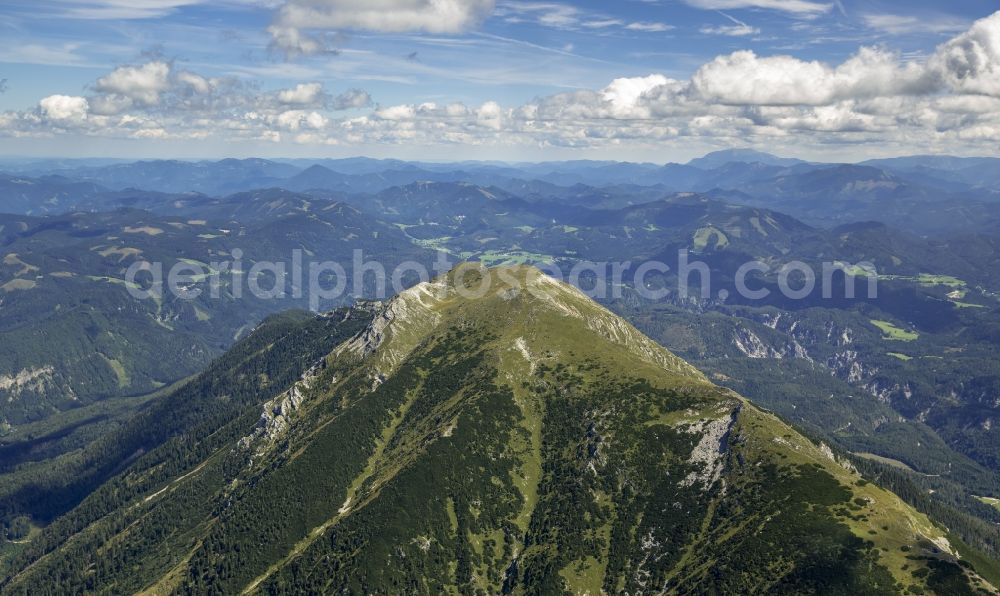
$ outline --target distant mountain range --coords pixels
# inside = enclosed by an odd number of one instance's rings
[[[960,230],[990,231],[999,222],[995,206],[1000,200],[1000,158],[913,157],[870,161],[858,165],[813,163],[747,150],[729,150],[712,153],[684,164],[665,165],[583,161],[528,164],[503,164],[483,162],[440,164],[362,158],[276,161],[259,159],[208,161],[147,161],[66,167],[68,162],[7,163],[8,173],[0,175],[0,212],[27,214],[58,213],[76,209],[100,210],[120,200],[119,192],[195,193],[218,196],[265,188],[281,188],[329,199],[344,199],[351,195],[375,195],[390,188],[422,182],[458,182],[496,188],[527,199],[534,195],[586,196],[606,207],[632,205],[638,196],[655,197],[656,193],[704,192],[732,201],[784,211],[814,225],[827,227],[859,220],[880,220],[924,235]]]

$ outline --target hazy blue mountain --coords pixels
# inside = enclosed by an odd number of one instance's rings
[[[862,163],[885,169],[914,181],[940,186],[947,189],[958,190],[979,187],[983,187],[1000,190],[1000,158],[976,157],[966,158],[947,156],[911,156],[905,157],[871,160]]]
[[[971,185],[976,186],[985,186],[996,190],[1000,190],[1000,159],[985,159],[980,162],[958,170],[958,175],[965,181]]]
[[[304,191],[316,189],[329,190],[349,190],[351,185],[345,180],[351,177],[318,164],[311,166],[282,182],[282,186],[290,190]]]
[[[135,188],[163,192],[200,192],[208,194],[226,194],[242,190],[271,186],[277,181],[297,174],[301,169],[291,165],[260,159],[226,159],[218,161],[197,161],[159,160],[143,161],[92,168],[83,168],[59,172],[64,175],[75,179],[91,181],[113,189]]]
[[[33,178],[24,176],[0,173],[0,213],[14,213],[38,215],[52,213],[62,213],[76,209],[89,204],[108,190],[92,182],[84,182],[57,175],[47,175]]]
[[[775,166],[792,166],[807,163],[800,159],[778,157],[767,153],[749,149],[728,149],[710,153],[700,158],[690,160],[686,165],[705,170],[711,170],[732,162],[749,163],[757,163]]]
[[[792,171],[772,178],[750,181],[729,190],[723,178],[710,194],[730,201],[767,207],[793,215],[811,224],[827,227],[858,221],[883,221],[901,229],[923,234],[945,234],[960,231],[993,232],[992,222],[996,219],[995,192],[948,192],[934,187],[913,183],[899,175],[869,166],[845,165],[810,167],[802,171]]]
[[[818,164],[747,150],[728,150],[709,154],[685,164],[655,164],[581,160],[561,162],[506,164],[490,162],[433,163],[363,158],[300,160],[149,161],[89,165],[57,170],[63,187],[77,180],[116,190],[136,190],[165,193],[196,192],[213,196],[270,187],[313,193],[378,193],[389,188],[423,182],[466,183],[506,189],[526,198],[543,195],[549,197],[577,195],[584,205],[625,206],[648,198],[657,191],[669,192],[721,190],[735,200],[740,192],[757,198],[770,194],[775,201],[812,200],[823,195],[837,195],[836,200],[850,200],[938,198],[940,203],[954,200],[954,192],[961,201],[984,202],[997,198],[1000,179],[994,160],[983,158],[917,157],[875,160],[861,164]],[[27,212],[23,200],[16,205],[10,198],[8,212]],[[65,200],[53,200],[47,213],[66,209]],[[101,201],[90,201],[84,208],[101,208]],[[872,213],[858,213],[857,220],[872,219]],[[589,198],[581,187],[596,188]],[[57,197],[64,189],[53,189],[50,194]],[[600,193],[614,195],[599,200]]]
[[[959,171],[967,168],[989,164],[1000,165],[1000,159],[988,157],[959,157],[943,155],[917,155],[892,158],[874,159],[862,162],[858,165],[869,165],[875,167],[903,170],[910,170],[920,168],[928,168],[941,171]]]

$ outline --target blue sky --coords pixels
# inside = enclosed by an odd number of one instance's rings
[[[354,155],[448,158],[591,157],[664,161],[723,146],[746,145],[820,156],[900,154],[928,148],[955,153],[992,153],[998,146],[996,98],[988,81],[1000,73],[1000,17],[969,31],[998,8],[995,2],[975,0],[895,2],[844,0],[624,0],[609,2],[447,0],[435,8],[427,0],[6,0],[0,8],[0,80],[2,154],[187,156],[260,155]],[[955,78],[939,47],[948,43],[984,72]],[[833,91],[814,99],[802,90],[852,86],[856,94]],[[839,70],[865,47],[879,53]],[[749,81],[757,86],[736,97],[726,93]],[[891,88],[871,90],[883,78],[903,81]],[[773,85],[777,93],[761,95],[761,89]],[[903,132],[897,119],[909,115]]]

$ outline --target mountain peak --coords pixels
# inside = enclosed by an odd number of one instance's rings
[[[577,354],[591,352],[621,358],[625,353],[645,363],[651,370],[669,374],[675,383],[677,375],[696,382],[708,382],[699,371],[648,338],[623,319],[599,305],[574,286],[558,281],[532,266],[518,265],[488,268],[476,263],[465,263],[432,281],[424,282],[405,290],[385,304],[371,326],[341,349],[346,352],[374,356],[379,374],[388,374],[437,328],[451,324],[475,324],[489,330],[497,346],[515,346],[530,364],[539,359],[528,354],[557,353],[570,350]]]

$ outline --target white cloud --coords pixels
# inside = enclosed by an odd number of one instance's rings
[[[702,142],[720,144],[735,140],[811,147],[868,143],[925,150],[929,147],[955,146],[993,150],[1000,141],[1000,13],[979,22],[942,45],[926,60],[908,60],[884,47],[862,48],[840,64],[806,60],[788,55],[762,56],[747,50],[720,56],[699,67],[689,79],[676,79],[661,74],[613,79],[605,88],[576,90],[542,97],[518,106],[487,101],[471,106],[445,100],[373,107],[371,97],[363,90],[342,90],[340,95],[324,90],[319,82],[305,82],[280,91],[262,92],[242,79],[210,78],[156,60],[146,65],[120,67],[98,81],[91,96],[50,95],[29,111],[0,113],[0,133],[10,136],[69,134],[100,136],[184,139],[220,138],[231,142],[268,140],[353,146],[384,144],[577,148],[642,146],[655,147],[671,142]],[[364,110],[345,117],[336,110]]]
[[[171,67],[168,63],[161,61],[154,61],[138,66],[122,66],[117,68],[109,74],[98,79],[95,85],[95,89],[100,92],[117,94],[131,99],[139,103],[147,105],[154,105],[159,102],[160,94],[169,87],[169,79]]]
[[[270,30],[275,46],[290,54],[313,54],[324,50],[327,44],[309,32],[351,30],[362,30],[382,32],[401,32],[418,31],[440,34],[460,33],[474,27],[491,13],[495,6],[495,0],[287,0],[279,10]]]
[[[636,108],[643,96],[652,90],[665,86],[672,81],[663,75],[655,74],[644,77],[624,78],[617,79],[600,92],[601,98],[610,104],[613,110],[619,114],[627,114]]]
[[[328,125],[329,120],[321,114],[315,111],[291,110],[280,113],[275,120],[278,126],[291,131],[298,131],[302,129],[322,130]]]
[[[351,89],[334,98],[331,105],[332,109],[337,110],[359,109],[371,105],[372,99],[368,92],[360,89]]]
[[[131,98],[119,95],[100,95],[94,97],[89,100],[90,111],[95,114],[100,115],[114,115],[119,114],[131,108],[134,104]]]
[[[289,57],[300,55],[312,55],[330,51],[328,44],[325,39],[304,32],[298,28],[285,25],[271,25],[267,30],[272,37],[272,45],[282,51]]]
[[[978,95],[964,95],[960,96],[947,96],[936,99],[933,104],[933,109],[938,112],[957,114],[977,114],[981,115],[1000,114],[1000,98]]]
[[[832,69],[817,61],[805,62],[790,56],[758,57],[754,52],[747,50],[716,58],[699,69],[692,78],[693,87],[700,95],[708,100],[730,105],[751,104],[789,105],[800,104],[817,104],[830,101],[832,94]]]
[[[729,105],[828,105],[841,99],[924,92],[932,89],[925,70],[914,64],[901,65],[897,55],[880,49],[862,48],[857,54],[836,68],[818,61],[805,61],[789,56],[758,57],[754,52],[746,50],[718,57],[698,70],[692,78],[692,87],[704,100]]]
[[[834,3],[823,3],[804,0],[683,0],[689,5],[697,8],[715,10],[739,9],[744,8],[758,8],[775,10],[805,16],[817,16],[831,11],[834,6]]]
[[[498,103],[491,101],[483,104],[476,112],[477,124],[493,130],[501,130],[503,123],[504,111]]]
[[[570,4],[542,1],[506,0],[498,4],[495,15],[510,23],[531,22],[541,26],[566,30],[601,30],[615,28],[636,32],[664,32],[676,28],[663,22],[628,22],[616,17],[597,12],[586,10]]]
[[[464,104],[460,103],[452,103],[444,108],[444,113],[447,117],[454,118],[458,118],[466,116],[468,113],[468,108]]]
[[[83,97],[60,95],[52,95],[40,100],[39,105],[42,113],[46,118],[57,121],[81,121],[86,119],[89,107],[87,99]]]
[[[947,84],[957,92],[1000,96],[1000,11],[990,16],[975,22],[970,29],[939,47],[931,59],[930,67],[940,73]]]
[[[545,26],[560,29],[572,29],[580,26],[583,15],[580,9],[571,5],[553,2],[546,2],[507,0],[500,5],[497,9],[498,16],[504,17],[508,22],[517,23],[529,20]]]
[[[101,77],[92,86],[94,93],[88,97],[57,95],[44,98],[33,111],[3,113],[0,119],[0,134],[20,136],[47,135],[58,132],[98,136],[155,139],[201,139],[212,137],[234,139],[274,139],[280,130],[295,132],[314,131],[321,133],[332,126],[328,111],[365,108],[371,104],[371,98],[365,90],[351,89],[331,99],[319,83],[303,83],[279,92],[260,93],[255,86],[234,78],[209,78],[198,73],[174,68],[171,64],[155,60],[144,65],[124,65]]]
[[[663,32],[675,29],[674,26],[659,22],[632,22],[625,26],[626,29],[631,31],[650,32]]]
[[[285,89],[278,92],[278,101],[283,104],[306,105],[312,105],[323,102],[324,97],[323,86],[319,83],[314,82],[312,83],[302,83],[291,89]]]
[[[580,24],[587,29],[603,29],[613,27],[623,26],[624,24],[621,20],[612,18],[601,19],[584,21]]]
[[[180,84],[189,88],[196,93],[201,94],[208,94],[214,89],[214,85],[212,81],[198,74],[186,71],[177,73],[176,79]]]
[[[374,114],[379,118],[385,120],[406,120],[415,117],[416,111],[413,106],[405,105],[397,105],[386,108],[377,110]]]
[[[761,29],[744,24],[738,25],[703,26],[699,31],[703,34],[718,35],[736,37],[758,35]]]

